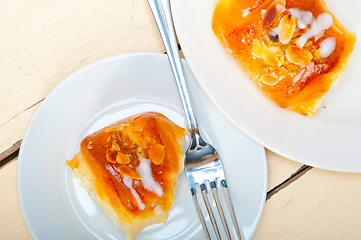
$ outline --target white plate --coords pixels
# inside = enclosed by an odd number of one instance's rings
[[[73,74],[55,88],[43,102],[32,119],[22,142],[18,166],[18,190],[21,209],[26,223],[33,239],[124,239],[124,234],[84,190],[78,186],[78,181],[74,180],[70,169],[66,166],[65,161],[72,158],[76,152],[81,141],[86,135],[127,116],[151,110],[161,112],[177,124],[185,128],[185,120],[180,100],[167,57],[163,54],[138,53],[120,55],[100,60],[85,67]],[[185,73],[203,135],[210,138],[222,157],[236,213],[245,239],[251,238],[259,222],[265,201],[267,184],[267,169],[264,148],[246,136],[236,128],[219,112],[202,91],[184,60]],[[179,189],[167,224],[159,224],[149,227],[139,234],[135,239],[205,239],[204,234],[196,214],[186,178],[181,173]]]
[[[207,94],[220,110],[239,128],[249,136],[268,148],[277,153],[298,162],[317,167],[331,170],[351,172],[361,172],[361,153],[360,149],[361,135],[361,86],[359,65],[361,65],[361,47],[357,41],[352,56],[353,58],[345,76],[341,80],[338,86],[328,93],[320,109],[314,117],[308,119],[296,113],[279,108],[264,97],[252,82],[242,71],[231,57],[223,50],[211,28],[212,16],[216,0],[187,0],[181,1],[171,0],[173,16],[178,37],[184,53],[193,73]],[[361,15],[359,11],[361,7],[361,2],[357,0],[347,0],[343,1],[331,0],[326,0],[327,5],[332,13],[343,23],[345,27],[361,36]]]

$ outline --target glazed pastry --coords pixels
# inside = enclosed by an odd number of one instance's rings
[[[325,95],[332,85],[336,85],[345,72],[350,60],[350,56],[356,40],[355,34],[348,31],[342,25],[329,11],[323,0],[252,0],[248,1],[236,0],[221,0],[217,5],[214,11],[212,23],[213,31],[226,51],[233,57],[241,68],[255,83],[264,95],[281,107],[298,113],[308,117],[312,116],[318,110]]]
[[[168,213],[173,202],[175,192],[178,186],[178,176],[183,169],[184,159],[182,152],[183,142],[186,130],[176,125],[160,113],[148,112],[136,116],[132,116],[111,125],[85,137],[81,143],[80,148],[72,160],[66,162],[73,172],[74,177],[82,180],[81,184],[95,200],[124,232],[128,240],[132,239],[147,226],[157,223],[165,223],[168,217]]]

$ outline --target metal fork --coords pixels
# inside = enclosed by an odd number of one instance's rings
[[[198,201],[196,187],[197,183],[199,186],[216,235],[217,239],[221,239],[219,231],[212,209],[207,188],[207,181],[209,183],[227,238],[231,240],[231,235],[227,224],[217,186],[217,180],[219,177],[227,204],[238,239],[241,239],[241,236],[232,204],[222,164],[219,156],[216,150],[209,144],[204,141],[200,135],[196,118],[187,88],[180,57],[171,14],[169,0],[147,0],[150,7],[162,38],[178,87],[188,123],[191,137],[191,142],[186,154],[185,165],[185,170],[188,180],[194,203],[200,220],[207,238],[211,239]]]

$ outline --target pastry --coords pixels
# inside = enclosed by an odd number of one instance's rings
[[[241,68],[254,82],[258,86],[262,93],[280,107],[293,111],[308,117],[312,116],[318,110],[325,95],[332,85],[336,85],[345,72],[350,60],[350,56],[356,40],[355,34],[348,31],[332,14],[326,6],[323,0],[252,0],[248,1],[236,0],[220,0],[213,13],[212,27],[213,31],[226,51],[233,57]]]
[[[82,180],[81,184],[95,200],[124,232],[128,240],[132,239],[147,226],[157,223],[165,223],[174,199],[174,195],[178,185],[178,176],[183,169],[184,159],[182,152],[183,142],[186,130],[176,125],[160,113],[152,112],[147,112],[139,115],[129,117],[113,124],[85,137],[81,143],[80,148],[72,160],[65,162],[73,171],[74,177]]]

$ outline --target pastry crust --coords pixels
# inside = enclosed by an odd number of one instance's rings
[[[355,34],[348,31],[331,13],[326,6],[323,0],[253,0],[249,1],[233,0],[220,0],[214,11],[212,23],[212,29],[226,51],[232,55],[241,68],[254,82],[265,96],[281,107],[309,117],[315,113],[321,105],[322,99],[332,86],[336,85],[345,72],[350,60],[350,56],[356,40]]]
[[[80,148],[72,160],[66,162],[73,172],[74,177],[82,180],[81,184],[95,200],[124,232],[127,239],[132,239],[147,226],[157,223],[165,223],[168,217],[168,213],[173,202],[175,192],[178,186],[178,177],[184,166],[184,157],[182,150],[186,130],[176,125],[160,113],[148,112],[138,115],[129,117],[85,137],[81,143]]]

